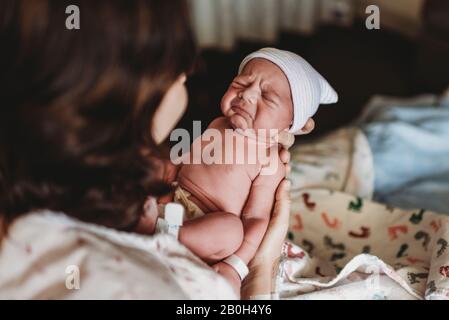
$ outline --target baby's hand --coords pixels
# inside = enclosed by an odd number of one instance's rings
[[[222,262],[215,263],[212,267],[215,271],[225,277],[228,282],[229,282],[237,296],[240,298],[240,294],[241,282],[240,277],[236,271],[231,266],[226,263]]]
[[[170,161],[169,160],[165,162],[165,165],[162,179],[164,182],[173,186],[176,182],[178,173],[180,168],[181,168],[181,165],[175,165]],[[169,193],[158,198],[158,203],[163,204],[165,204],[173,201],[173,193]]]
[[[159,214],[156,199],[150,196],[144,204],[144,213],[140,217],[139,221],[134,231],[134,232],[147,235],[151,235],[155,233],[157,219]]]

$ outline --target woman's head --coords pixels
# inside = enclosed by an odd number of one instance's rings
[[[0,216],[9,223],[18,215],[34,210],[46,208],[67,213],[82,219],[118,228],[125,228],[138,220],[145,198],[149,195],[158,195],[168,191],[167,186],[159,181],[156,142],[160,142],[182,113],[186,102],[184,75],[193,66],[194,48],[185,1],[105,0],[82,0],[72,1],[50,0],[3,0],[0,4],[0,40],[2,44],[0,55],[0,175]],[[66,7],[74,4],[80,8],[80,30],[69,30],[65,28]],[[171,118],[167,118],[166,109],[175,106]],[[156,111],[161,102],[166,107]],[[160,120],[170,122],[161,127]]]

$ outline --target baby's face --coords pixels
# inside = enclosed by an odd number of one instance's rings
[[[276,129],[283,130],[289,128],[292,122],[293,116],[293,106],[289,84],[286,76],[280,68],[268,60],[256,58],[248,62],[240,74],[233,81],[221,100],[221,109],[223,113],[228,119],[234,129]]]

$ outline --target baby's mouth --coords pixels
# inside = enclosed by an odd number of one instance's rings
[[[243,117],[247,120],[254,121],[253,117],[252,116],[249,112],[242,108],[238,106],[231,106],[231,110],[235,113]]]

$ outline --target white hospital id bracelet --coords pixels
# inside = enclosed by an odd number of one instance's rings
[[[243,261],[241,258],[234,254],[230,256],[223,260],[224,263],[226,263],[232,267],[238,273],[241,280],[245,280],[243,279],[248,275],[249,271],[248,267],[247,266]]]
[[[178,203],[174,203],[170,202],[172,203],[167,203],[165,207],[165,217],[164,217],[167,224],[167,232],[172,235],[176,238],[178,238],[179,230],[179,229],[183,224],[184,211],[184,207]]]

